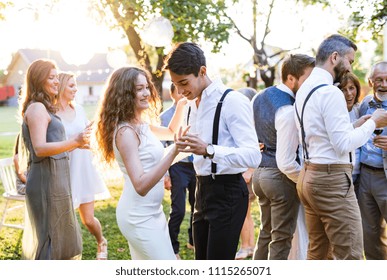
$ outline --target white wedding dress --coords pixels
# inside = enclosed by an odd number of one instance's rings
[[[162,208],[162,201],[164,194],[163,180],[161,180],[144,196],[140,196],[136,191],[128,175],[123,161],[115,143],[114,138],[113,147],[116,160],[124,177],[124,188],[116,209],[116,216],[118,225],[121,232],[128,241],[132,260],[169,260],[176,259],[169,236],[167,221]],[[140,128],[141,132],[138,135],[140,140],[139,151],[139,155],[144,172],[149,172],[162,158],[164,154],[164,149],[161,143],[151,131],[148,124],[143,124]],[[121,124],[117,127],[125,126],[125,124]]]
[[[309,244],[308,234],[305,221],[305,212],[304,208],[302,204],[300,204],[299,209],[296,228],[292,241],[292,245],[288,258],[290,260],[306,260],[307,258],[308,242]]]

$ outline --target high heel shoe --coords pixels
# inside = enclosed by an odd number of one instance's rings
[[[97,260],[107,260],[108,256],[108,244],[106,239],[104,237],[103,240],[100,244],[99,242],[98,246],[99,252],[97,252]]]

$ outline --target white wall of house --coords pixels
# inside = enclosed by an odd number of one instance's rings
[[[75,101],[79,104],[83,105],[84,104],[96,104],[102,95],[103,93],[104,88],[104,84],[94,84],[90,85],[84,84],[79,84],[78,82],[78,90],[76,94]],[[92,87],[91,92],[90,91],[90,87],[91,89]]]
[[[104,82],[96,83],[90,83],[78,82],[78,91],[75,98],[76,102],[80,104],[93,104],[97,103],[99,99],[103,92],[104,86]],[[12,72],[8,73],[6,81],[6,85],[12,85],[15,89],[16,94],[14,98],[9,99],[7,103],[8,106],[17,106],[18,94],[18,90],[23,85],[27,69],[29,65],[22,59],[18,59],[15,64],[12,68]],[[90,86],[92,89],[92,95],[90,95]]]
[[[6,105],[11,106],[18,106],[18,96],[19,90],[22,86],[25,78],[26,72],[30,64],[27,57],[29,54],[33,55],[33,50],[23,50],[16,55],[13,60],[11,65],[9,65],[8,69],[9,73],[4,77],[0,81],[1,82],[0,86],[13,86],[15,90],[17,96],[14,97],[7,100]],[[107,79],[107,72],[101,73],[97,72],[102,75],[87,76],[83,75],[77,78],[78,86],[78,92],[75,99],[77,103],[82,104],[96,104],[99,100],[103,92],[105,84],[105,80]],[[77,71],[73,71],[74,73]]]

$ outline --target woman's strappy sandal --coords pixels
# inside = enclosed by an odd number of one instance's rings
[[[99,252],[97,252],[97,260],[107,260],[108,256],[108,246],[107,241],[104,237],[103,240],[100,244],[99,242],[98,246]]]

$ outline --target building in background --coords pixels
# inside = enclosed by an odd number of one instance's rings
[[[68,71],[73,72],[76,76],[78,87],[78,91],[75,99],[78,104],[90,104],[97,103],[102,93],[105,82],[108,78],[113,69],[108,62],[106,53],[97,53],[90,59],[88,63],[81,65],[68,64],[63,58],[59,51],[31,49],[19,49],[13,56],[12,60],[7,68],[0,77],[0,105],[13,106],[17,106],[19,93],[24,81],[25,75],[29,65],[34,61],[38,59],[51,59],[55,61],[60,71]]]

